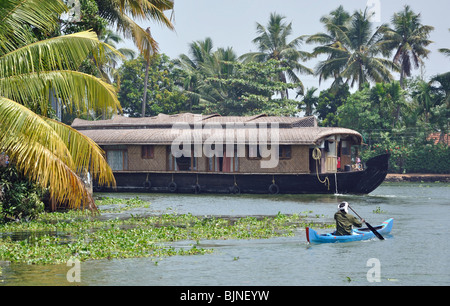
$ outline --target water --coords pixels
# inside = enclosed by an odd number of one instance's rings
[[[450,214],[450,185],[439,183],[420,184],[416,183],[385,183],[368,196],[339,195],[309,195],[251,196],[139,194],[139,196],[152,202],[151,209],[141,208],[125,212],[130,214],[189,213],[196,215],[240,216],[245,215],[274,215],[280,212],[285,214],[309,212],[311,218],[319,217],[326,222],[331,222],[339,201],[347,200],[357,212],[374,226],[391,217],[395,218],[393,230],[384,241],[376,240],[336,244],[309,245],[306,241],[304,229],[298,229],[295,236],[260,240],[219,240],[199,241],[203,248],[214,248],[215,252],[207,255],[89,261],[81,263],[81,281],[80,285],[150,285],[163,286],[170,285],[191,286],[228,285],[357,285],[450,285],[450,266],[448,262],[450,250],[448,218]],[[0,263],[2,270],[0,278],[4,285],[73,285],[66,278],[69,267],[62,265],[48,265],[44,266]],[[183,241],[173,244],[177,247],[191,247],[193,241]],[[114,194],[123,197],[135,197],[129,194]],[[377,265],[370,264],[371,257],[375,259]],[[379,274],[371,273],[378,267]],[[368,282],[374,278],[380,282]]]

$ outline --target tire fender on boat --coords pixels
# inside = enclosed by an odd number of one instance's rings
[[[269,188],[268,189],[270,194],[278,194],[279,192],[279,188],[277,184],[273,183],[269,186]]]
[[[199,184],[195,184],[193,187],[194,192],[195,194],[199,194],[201,191],[201,186]]]
[[[151,187],[151,181],[148,180],[143,182],[143,187],[146,189],[150,189]]]
[[[168,184],[168,188],[170,192],[175,192],[177,189],[177,184],[173,181]]]
[[[230,193],[235,194],[240,194],[240,188],[236,185],[232,185],[234,186],[230,187]]]

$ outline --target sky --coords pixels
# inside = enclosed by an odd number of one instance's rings
[[[425,70],[414,70],[413,75],[423,74],[425,78],[440,73],[450,71],[450,59],[436,50],[440,48],[450,48],[450,19],[448,15],[450,11],[450,0],[307,0],[185,0],[175,0],[173,15],[174,32],[154,22],[138,22],[144,28],[150,27],[152,35],[159,44],[160,52],[164,53],[173,59],[184,53],[188,55],[189,43],[211,37],[215,49],[221,47],[232,47],[238,56],[258,49],[251,41],[258,36],[256,32],[256,22],[264,25],[268,23],[270,14],[274,12],[286,17],[285,22],[292,22],[292,35],[288,38],[288,42],[298,36],[314,34],[325,30],[320,20],[322,16],[327,15],[341,4],[348,12],[352,13],[356,10],[363,10],[367,7],[375,12],[374,19],[374,26],[378,26],[384,23],[389,23],[394,13],[402,10],[407,3],[415,13],[420,13],[422,24],[436,27],[429,37],[434,43],[427,47],[431,52],[425,63]],[[318,77],[299,74],[300,78],[304,84],[305,88],[317,87],[321,90],[327,88],[331,82],[322,82],[320,87]],[[313,69],[319,60],[325,59],[320,57],[318,59],[310,60],[302,64]],[[309,44],[303,44],[300,49],[311,52],[315,45]],[[128,42],[125,47],[133,47],[132,43]],[[170,16],[172,11],[165,13]]]

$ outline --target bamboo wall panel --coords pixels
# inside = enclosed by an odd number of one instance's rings
[[[166,154],[166,150],[165,146],[154,146],[153,158],[147,159],[142,158],[142,146],[135,145],[137,146],[128,146],[128,170],[133,171],[166,171],[166,161],[167,163]]]

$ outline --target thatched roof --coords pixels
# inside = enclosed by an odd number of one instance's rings
[[[72,127],[94,140],[98,145],[113,145],[132,144],[136,145],[153,144],[170,145],[176,139],[180,140],[180,134],[191,138],[193,143],[201,140],[203,142],[212,136],[237,143],[252,143],[261,137],[267,137],[268,142],[278,139],[279,144],[294,144],[315,145],[325,138],[333,135],[352,136],[358,142],[362,141],[361,135],[355,131],[343,128],[330,128],[318,127],[315,117],[276,117],[263,115],[255,116],[241,116],[197,115],[188,113],[173,115],[166,115],[162,114],[153,117],[135,118],[117,116],[109,120],[90,121],[79,119],[74,120]],[[271,128],[279,128],[271,131]]]
[[[124,128],[128,127],[137,128],[170,127],[176,123],[187,123],[191,125],[198,124],[206,125],[204,124],[219,123],[224,124],[229,122],[238,123],[254,123],[258,124],[263,123],[278,123],[280,127],[305,126],[317,126],[317,122],[314,116],[304,117],[279,117],[263,115],[249,116],[221,116],[216,114],[210,115],[201,115],[189,113],[183,113],[172,115],[161,114],[151,117],[142,117],[134,118],[122,116],[115,116],[111,119],[107,120],[88,121],[76,118],[72,124],[73,127],[79,130],[86,129],[109,128]]]

